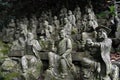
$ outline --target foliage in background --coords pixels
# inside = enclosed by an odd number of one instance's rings
[[[115,7],[116,6],[113,5],[109,6],[110,14],[115,16],[116,15],[115,12]]]
[[[115,7],[116,6],[113,5],[109,6],[109,10],[104,11],[99,13],[100,14],[96,14],[97,18],[102,18],[100,19],[108,18],[110,16],[108,15],[115,16],[116,15],[115,11]]]

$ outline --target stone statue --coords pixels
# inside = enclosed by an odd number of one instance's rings
[[[82,29],[82,33],[83,32],[86,30],[88,21],[87,20],[86,18],[83,18],[82,23],[81,23],[83,27]]]
[[[14,19],[11,19],[7,26],[8,27],[6,33],[6,40],[7,38],[9,43],[10,41],[12,43],[14,40],[15,26],[16,28]]]
[[[72,26],[76,27],[76,20],[74,15],[70,9],[68,12],[68,18],[69,22],[73,25]]]
[[[87,6],[86,7],[86,13],[87,13],[89,18],[97,20],[95,14],[93,10],[93,7]]]
[[[13,40],[12,46],[10,50],[11,53],[12,51],[12,53],[16,51],[20,51],[19,52],[21,51],[23,53],[19,54],[17,54],[22,56],[26,53],[24,53],[25,49],[25,43],[26,43],[25,39],[24,34],[20,34],[20,37],[14,41]],[[14,55],[14,54],[13,53],[13,55]]]
[[[88,62],[94,63],[92,64],[98,68],[97,71],[99,75],[99,79],[104,80],[111,80],[109,74],[110,76],[111,71],[111,67],[112,65],[110,59],[110,55],[111,45],[112,43],[111,38],[110,40],[107,36],[107,33],[111,31],[107,28],[105,27],[101,27],[101,26],[97,28],[96,27],[97,35],[96,42],[94,42],[91,40],[90,39],[86,41],[87,50],[88,50],[93,58],[94,61],[91,61],[86,59],[86,62],[90,63]],[[96,64],[100,63],[100,66],[96,65]],[[93,49],[94,47],[95,49],[96,50]]]
[[[47,13],[48,17],[48,21],[51,25],[52,23],[52,11],[49,9]]]
[[[76,17],[76,21],[77,23],[80,19],[81,21],[81,11],[79,6],[77,6],[74,11],[75,19]]]
[[[60,19],[60,24],[63,25],[64,23],[64,21],[63,21],[66,16],[67,18],[67,10],[63,5],[63,7],[60,11],[59,17]]]
[[[66,17],[65,19],[64,17],[64,24],[63,29],[64,29],[66,34],[70,36],[72,31],[72,26]]]
[[[55,37],[51,39],[55,39],[56,41],[58,34],[58,32],[60,28],[60,23],[56,15],[55,17],[54,15],[52,24],[54,29],[53,36]]]
[[[61,11],[65,14],[67,13],[67,9],[63,4]]]
[[[47,42],[44,37],[45,36],[40,36],[40,38],[39,43],[41,47],[41,51],[47,50],[46,49],[48,46]]]
[[[24,34],[22,35],[26,38],[24,39],[27,40],[27,36],[28,32],[27,28],[27,24],[23,24],[25,23],[22,21],[20,21],[18,25],[18,28],[19,26],[21,31],[20,34]]]
[[[34,39],[34,35],[33,34],[29,32],[28,34],[28,38],[26,44],[26,53],[21,59],[22,67],[23,71],[23,75],[25,78],[27,80],[33,80],[34,77],[34,79],[37,80],[39,76],[41,71],[42,63],[40,59],[39,52],[41,50],[41,46],[39,45],[38,41]],[[30,75],[31,76],[33,77],[32,79],[31,79]]]
[[[36,17],[34,17],[30,19],[30,33],[31,31],[36,39],[37,37],[37,25],[38,25]]]
[[[46,40],[51,39],[52,33],[53,33],[53,29],[51,25],[49,25],[48,21],[45,20],[43,24],[44,28],[42,31],[42,33],[44,36],[44,37]]]
[[[90,39],[95,40],[96,34],[96,32],[93,27],[94,26],[88,25],[86,29],[85,29],[83,33],[82,31],[82,45],[84,45],[87,39]]]
[[[70,79],[68,79],[67,76],[69,76],[70,78],[69,72],[73,67],[71,54],[72,48],[72,44],[70,39],[66,37],[66,35],[63,29],[62,31],[61,29],[60,34],[60,39],[57,45],[57,49],[56,53],[52,52],[50,52],[48,53],[49,61],[49,68],[46,72],[47,76],[46,76],[45,80],[53,80],[51,79],[60,80],[71,80],[72,79],[73,80],[72,78]],[[51,78],[50,76],[51,74]]]
[[[57,30],[58,30],[60,26],[60,23],[57,17],[58,16],[54,16],[53,21],[53,25],[56,31]]]

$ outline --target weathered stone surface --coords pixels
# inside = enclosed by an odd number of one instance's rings
[[[9,57],[22,57],[25,53],[25,51],[23,50],[12,50],[14,51],[10,51],[8,54]]]
[[[85,55],[85,53],[83,52],[72,52],[72,60],[75,61],[81,61],[81,60]],[[41,60],[48,60],[48,52],[40,52],[39,54],[41,58]]]
[[[5,70],[9,71],[14,69],[17,64],[17,63],[9,58],[6,58],[4,62],[1,67],[2,67],[3,70]]]

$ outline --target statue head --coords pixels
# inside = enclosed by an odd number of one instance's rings
[[[72,15],[72,11],[70,9],[68,12],[68,15]]]
[[[57,20],[57,16],[54,16],[54,20]]]
[[[87,28],[86,27],[86,32],[93,32],[94,31],[93,24],[89,22]]]
[[[28,40],[30,40],[34,39],[34,36],[30,31],[27,36],[28,38]]]
[[[11,18],[10,23],[14,23],[15,22],[13,18],[12,20]]]
[[[109,28],[101,26],[100,26],[95,29],[97,32],[97,39],[100,40],[100,41],[105,39],[106,37],[107,39],[107,34],[109,34],[111,30]]]
[[[64,30],[61,30],[59,34],[59,35],[61,39],[65,38],[66,34]]]
[[[49,24],[47,20],[46,19],[43,23],[44,26],[48,26],[48,24]]]
[[[77,12],[78,11],[80,11],[80,8],[78,4],[76,7]]]

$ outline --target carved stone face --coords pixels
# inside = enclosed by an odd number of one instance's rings
[[[27,38],[28,36],[28,40],[32,40],[34,37],[32,33],[28,33]]]
[[[62,40],[65,36],[65,34],[64,30],[61,30],[60,33],[60,37]]]
[[[100,30],[98,31],[97,32],[97,40],[98,38],[100,42],[101,41],[105,39],[105,32],[101,30]]]
[[[46,26],[48,26],[48,21],[44,21],[43,25]]]

